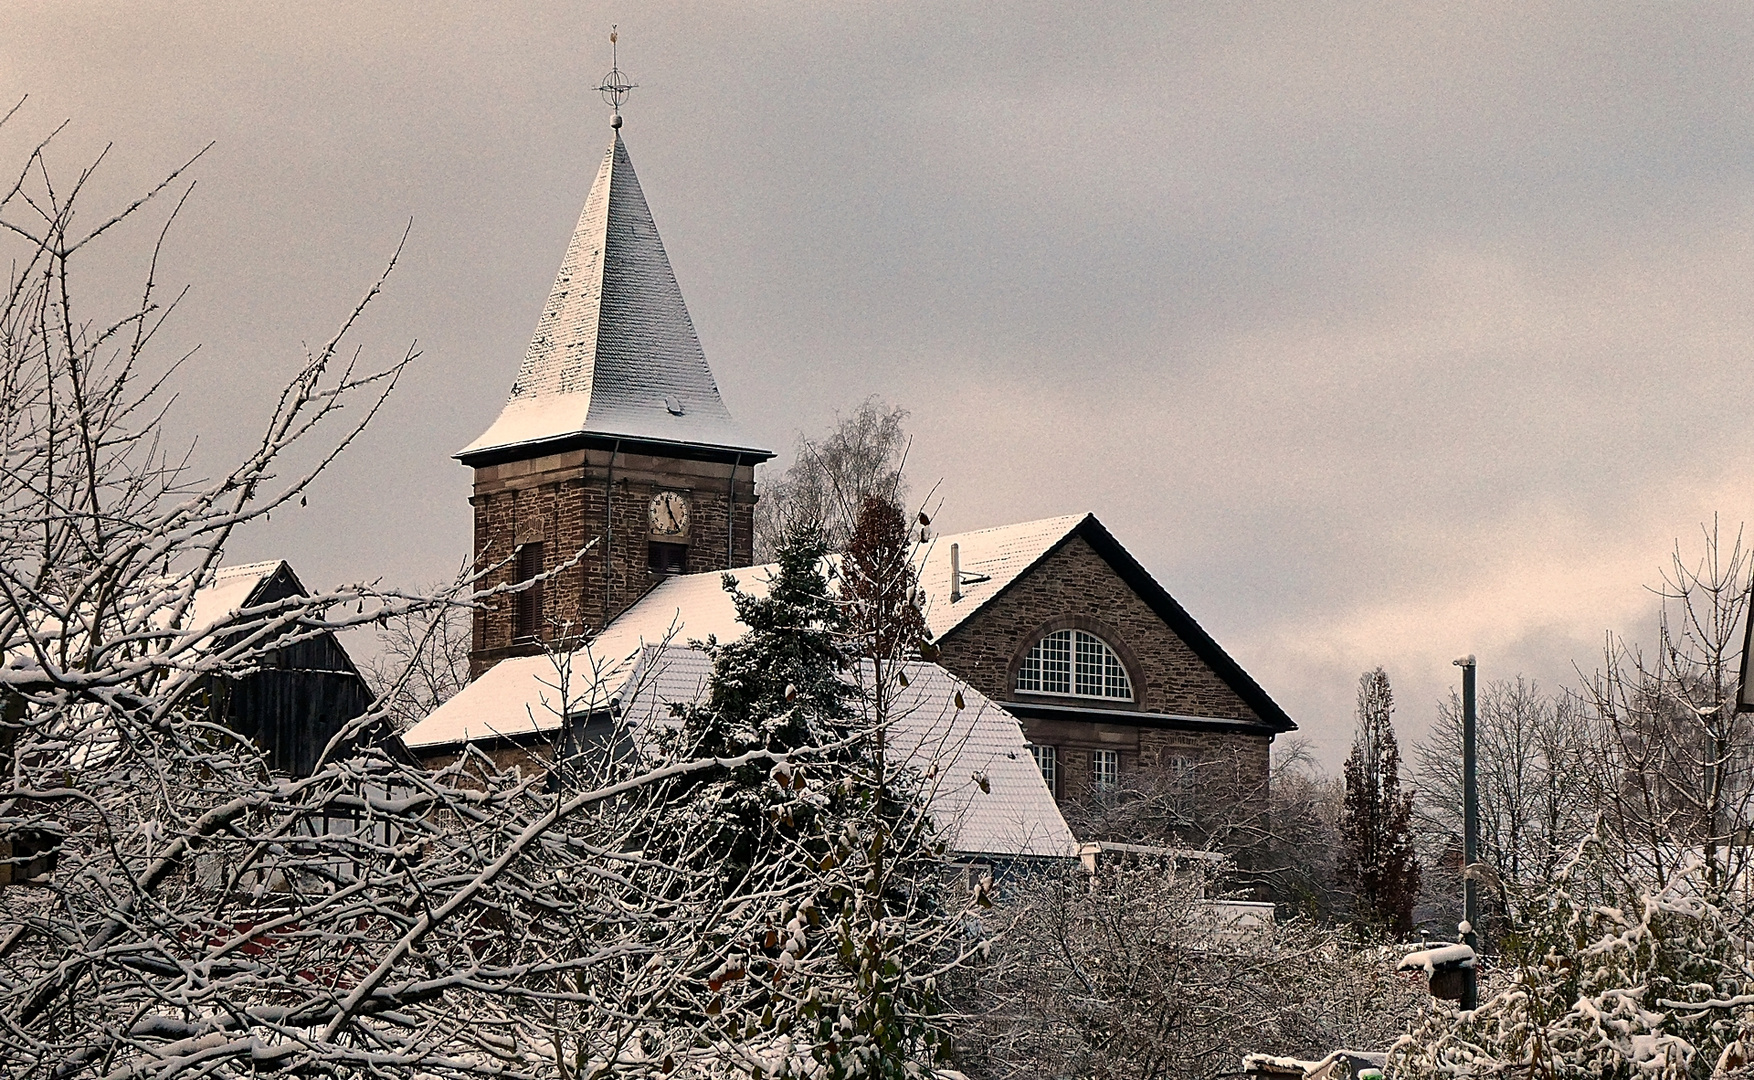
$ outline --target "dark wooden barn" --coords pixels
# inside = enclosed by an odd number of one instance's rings
[[[330,739],[349,722],[367,712],[375,696],[339,641],[330,633],[320,633],[267,651],[259,671],[241,677],[221,680],[214,695],[215,709],[228,726],[266,751],[272,770],[295,776],[309,776]],[[309,593],[284,561],[276,560],[221,569],[197,601],[197,621],[214,621],[231,612]]]

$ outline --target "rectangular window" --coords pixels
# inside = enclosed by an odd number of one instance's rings
[[[515,596],[514,625],[514,640],[526,640],[539,638],[543,612],[543,582],[537,582]],[[532,542],[518,546],[516,558],[517,580],[522,583],[540,577],[544,569],[542,542]]]
[[[1094,750],[1092,754],[1092,787],[1096,792],[1113,792],[1118,786],[1118,750]]]
[[[1030,749],[1040,770],[1047,787],[1052,794],[1057,794],[1057,756],[1056,747],[1031,745]]]
[[[653,574],[666,575],[679,575],[687,572],[687,545],[659,542],[650,542],[649,547],[649,569]]]

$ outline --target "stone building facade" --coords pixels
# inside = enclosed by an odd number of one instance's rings
[[[1040,748],[1044,769],[1059,798],[1082,798],[1144,771],[1218,770],[1238,789],[1264,791],[1270,769],[1270,747],[1276,735],[1296,729],[1290,718],[1092,516],[1085,516],[939,638],[939,662],[1018,716],[1031,744]],[[1130,696],[1097,698],[1072,692],[1045,694],[1020,687],[1019,671],[1047,636],[1070,630],[1098,639],[1126,671]],[[959,540],[946,536],[939,547]]]
[[[474,460],[474,544],[479,564],[488,574],[482,586],[514,585],[528,576],[533,560],[518,558],[531,544],[540,545],[542,571],[555,575],[539,587],[539,613],[531,613],[531,602],[518,593],[501,594],[475,616],[471,653],[471,678],[507,657],[535,653],[547,645],[599,631],[659,581],[672,574],[710,572],[748,565],[752,560],[755,495],[754,454],[649,444],[631,440],[591,439],[589,445],[532,458]],[[687,515],[676,530],[660,505],[660,532],[653,523],[655,500],[667,495],[680,499]]]

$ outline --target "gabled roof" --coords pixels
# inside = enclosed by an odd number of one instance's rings
[[[1054,549],[1091,515],[1083,514],[1050,518],[937,537],[926,551],[916,573],[926,598],[925,613],[928,627],[936,638],[941,638],[1005,590],[1021,575]],[[950,550],[952,544],[958,548],[962,585],[960,599],[951,601]]]
[[[1117,574],[1275,733],[1296,730],[1295,722],[1090,513],[939,537],[918,574],[927,597],[926,619],[935,636],[940,639],[1005,592],[1034,567],[1049,558],[1076,537],[1083,539]],[[950,602],[949,545],[958,544],[963,583],[961,600]]]
[[[466,463],[479,463],[547,443],[593,436],[728,450],[764,460],[773,453],[755,447],[736,425],[720,396],[660,237],[618,130],[606,151],[506,405],[490,429],[456,455]]]
[[[276,578],[283,578],[281,590],[284,595],[306,595],[307,591],[284,560],[268,560],[253,563],[222,567],[215,571],[211,583],[196,591],[188,623],[189,627],[198,629],[219,623],[236,614],[239,610],[265,602],[265,595]]]
[[[198,630],[230,623],[241,610],[266,605],[289,597],[308,596],[309,592],[286,561],[277,559],[217,568],[210,583],[196,591],[186,624],[188,629]],[[344,670],[364,680],[357,666],[334,632],[323,632],[334,650],[334,656],[345,665]],[[217,637],[222,642],[228,640],[223,628]]]

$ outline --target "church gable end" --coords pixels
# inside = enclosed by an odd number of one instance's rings
[[[1262,725],[1263,719],[1197,652],[1148,605],[1082,535],[1075,533],[940,642],[944,663],[990,697],[1003,701],[1037,701],[1102,709],[1242,720]],[[1015,674],[1029,647],[1045,633],[1066,628],[1084,629],[1105,641],[1118,652],[1132,681],[1133,700],[1123,701],[1080,697],[1059,701],[1051,696],[1017,692],[1014,685]]]
[[[1043,765],[1061,797],[1076,797],[1125,782],[1125,777],[1141,770],[1223,759],[1236,762],[1239,783],[1265,785],[1273,736],[1296,728],[1292,721],[1093,518],[1088,518],[1002,590],[941,637],[941,663],[1021,717],[1029,741],[1048,759]],[[1058,685],[1072,692],[1048,693],[1039,670],[1069,663],[1079,656],[1086,683],[1067,687],[1068,676],[1062,674]]]

